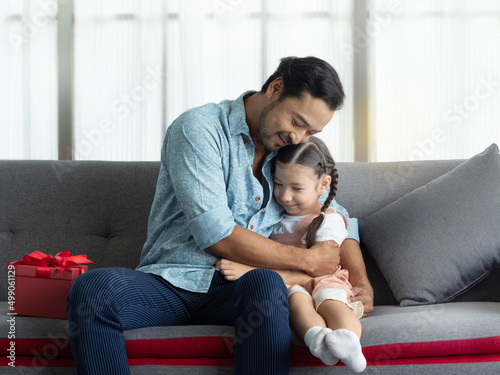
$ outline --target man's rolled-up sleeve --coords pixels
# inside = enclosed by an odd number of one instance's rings
[[[360,242],[358,224],[358,219],[356,218],[348,218],[348,236],[347,238],[356,240],[358,243]]]
[[[216,122],[191,112],[187,112],[180,117],[172,124],[165,142],[162,154],[162,161],[167,169],[173,185],[176,199],[188,221],[188,226],[198,246],[203,250],[231,234],[235,224],[232,214],[227,202],[225,173],[223,165],[224,152],[228,145]]]
[[[217,207],[203,213],[190,220],[188,226],[196,242],[200,248],[204,249],[210,246],[231,234],[234,227],[236,225],[232,217],[232,214],[228,207]]]

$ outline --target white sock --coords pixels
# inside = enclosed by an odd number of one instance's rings
[[[354,332],[344,329],[338,329],[328,333],[325,338],[326,344],[333,356],[337,357],[352,371],[356,373],[362,372],[366,367],[366,360],[362,352],[359,338]]]
[[[330,328],[325,328],[318,326],[313,326],[307,330],[304,339],[306,345],[310,350],[313,355],[321,360],[325,364],[329,366],[335,365],[339,361],[330,351],[327,346],[325,339],[328,333],[332,332]]]

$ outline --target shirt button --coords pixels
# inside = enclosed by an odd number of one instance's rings
[[[253,230],[254,228],[254,226],[252,225],[250,225],[250,229]]]
[[[257,202],[261,200],[261,197],[259,196],[258,195],[255,199]]]

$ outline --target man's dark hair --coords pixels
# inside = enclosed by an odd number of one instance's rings
[[[312,96],[323,100],[328,106],[330,110],[339,110],[342,106],[345,95],[338,74],[330,64],[323,60],[312,56],[308,57],[300,58],[294,56],[282,58],[277,70],[268,78],[261,89],[261,93],[265,93],[270,83],[279,77],[283,77],[284,89],[279,99],[283,100],[287,97],[292,97],[301,98],[304,93],[308,93]]]

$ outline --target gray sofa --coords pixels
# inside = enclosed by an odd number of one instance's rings
[[[146,236],[146,227],[159,169],[159,162],[126,162],[0,161],[0,266],[4,265],[38,249],[52,255],[67,249],[76,254],[85,254],[95,263],[88,268],[113,266],[135,268]],[[362,242],[367,271],[375,292],[375,306],[372,315],[362,320],[363,330],[362,345],[369,364],[364,373],[393,374],[496,374],[500,372],[500,271],[496,266],[466,290],[443,303],[421,304],[401,308],[381,268]],[[233,328],[222,326],[188,326],[184,327],[155,327],[126,331],[127,349],[132,374],[234,374],[232,366]],[[365,227],[363,220],[408,193],[450,171],[463,162],[462,160],[381,163],[338,163],[340,182],[337,199],[349,212],[351,216],[359,219],[362,233]],[[7,288],[7,273],[4,268],[0,279],[0,347],[0,371],[5,374],[74,374],[66,320],[16,316],[14,328],[15,340],[7,338],[13,327],[8,321]],[[293,336],[292,374],[348,374],[347,368],[340,363],[332,368],[323,366],[317,359],[311,356],[300,340]],[[15,368],[9,366],[8,352],[11,341],[15,341]]]

